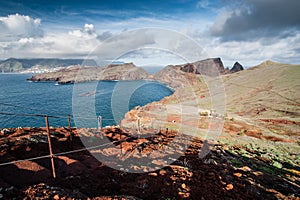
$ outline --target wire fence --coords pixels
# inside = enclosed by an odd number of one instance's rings
[[[0,163],[0,166],[2,166],[14,164],[26,161],[30,161],[47,158],[50,158],[51,162],[53,178],[56,178],[56,173],[54,161],[54,157],[83,151],[89,150],[102,147],[107,145],[111,145],[113,143],[112,142],[110,142],[103,144],[95,146],[88,147],[74,150],[62,152],[54,154],[52,151],[51,138],[50,133],[49,118],[62,119],[66,119],[68,122],[68,129],[70,132],[70,141],[72,141],[74,136],[73,135],[71,124],[71,118],[75,117],[71,115],[62,115],[54,116],[56,115],[39,114],[21,113],[1,112],[0,111],[0,115],[12,116],[29,117],[44,117],[45,119],[45,125],[47,133],[47,137],[49,149],[49,155],[40,156],[26,159],[18,160],[2,163]],[[102,121],[107,120],[115,120],[113,119],[103,119],[101,115],[97,117],[98,127],[96,128],[101,129],[102,127]],[[95,117],[84,117],[76,116],[77,119],[91,119],[95,120]],[[114,143],[119,142],[123,142],[120,140],[113,142]]]
[[[33,119],[36,118],[43,117],[48,116],[48,117],[51,121],[52,128],[53,127],[59,127],[66,126],[67,119],[68,121],[69,119],[71,124],[75,125],[75,120],[80,122],[82,122],[77,124],[81,125],[83,121],[86,127],[88,127],[88,125],[96,127],[96,126],[100,127],[109,125],[109,126],[113,125],[117,125],[118,123],[115,119],[111,118],[104,118],[101,116],[96,117],[86,116],[61,115],[44,114],[28,113],[18,113],[12,112],[0,111],[0,116],[3,115],[7,116],[16,117],[14,120],[16,120],[16,118],[20,118],[18,125],[18,127],[41,127],[44,123],[44,122],[38,119]],[[12,119],[8,118],[2,118],[2,126],[0,123],[0,128],[14,127],[16,126],[14,123],[10,123]],[[25,118],[28,117],[30,118]]]
[[[107,120],[114,120],[115,122],[115,119],[106,119],[108,118],[103,119],[102,116],[94,117],[79,116],[67,115],[54,115],[40,114],[20,113],[4,112],[0,112],[0,115],[14,116],[27,117],[41,117],[45,118],[45,125],[47,134],[47,138],[49,151],[49,155],[39,156],[26,159],[23,159],[11,161],[3,163],[0,163],[0,167],[2,166],[14,164],[27,161],[39,160],[40,159],[50,158],[52,169],[52,173],[54,180],[56,177],[56,173],[54,159],[55,157],[68,154],[76,153],[80,152],[94,149],[114,144],[120,144],[120,150],[122,155],[122,142],[126,141],[129,137],[121,137],[117,140],[94,146],[91,146],[73,150],[60,152],[61,153],[53,153],[52,149],[51,138],[49,119],[49,118],[60,119],[66,119],[68,122],[68,129],[70,134],[70,138],[69,139],[72,145],[74,135],[73,133],[73,129],[71,125],[71,120],[72,118],[97,120],[98,125],[97,130],[103,129],[102,128],[102,121]],[[132,128],[136,128],[137,132],[137,133],[141,133],[143,127],[139,118],[135,123],[136,125]],[[159,126],[161,127],[156,131],[161,131],[163,126]],[[120,128],[121,126],[121,122],[119,122]],[[168,133],[168,128],[166,130]],[[154,130],[153,126],[152,129]],[[73,149],[73,144],[72,147]]]
[[[56,116],[52,115],[44,114],[40,114],[18,113],[1,112],[0,111],[0,115],[5,115],[18,116],[22,116],[39,117],[43,117],[48,116],[50,118],[68,118],[70,116],[71,118],[88,119],[95,119],[95,117],[85,117],[69,115],[54,115]],[[116,119],[108,118],[106,118],[104,119],[101,120],[114,120]]]
[[[95,149],[106,146],[124,141],[129,138],[124,138],[126,139],[123,139],[99,145],[87,147],[79,149],[68,151],[57,153],[53,153],[52,156],[55,157],[69,154],[76,153],[89,150]],[[3,166],[7,165],[14,164],[26,161],[31,161],[41,159],[48,158],[51,156],[47,155],[43,155],[45,156],[41,156],[25,159],[24,159],[13,161],[2,163],[0,163],[0,166]]]

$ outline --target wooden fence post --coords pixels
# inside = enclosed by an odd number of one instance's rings
[[[121,119],[119,119],[119,123],[120,133],[119,142],[120,140],[120,146],[121,156],[123,154],[122,151],[122,140],[121,142],[122,136],[121,138],[123,130],[121,126]]]
[[[56,178],[56,174],[55,170],[54,161],[52,150],[51,142],[50,131],[49,126],[48,115],[45,115],[45,120],[47,132],[48,143],[49,147],[50,156],[52,168],[53,177],[54,179]]]
[[[71,128],[71,124],[70,115],[68,115],[68,127],[70,134],[70,140],[71,142],[73,138],[71,137],[73,136]]]
[[[141,132],[140,124],[141,126],[140,122],[140,118],[139,117],[137,123],[138,127],[138,131],[139,135]]]
[[[102,129],[102,116],[98,116],[98,129]]]

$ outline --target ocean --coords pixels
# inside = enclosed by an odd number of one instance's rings
[[[173,91],[161,83],[143,80],[137,81],[104,81],[59,85],[54,82],[29,82],[25,80],[31,76],[31,74],[0,74],[0,128],[25,127],[45,127],[45,122],[44,115],[49,115],[49,125],[53,127],[68,126],[68,115],[71,115],[71,125],[78,127],[95,127],[97,124],[97,117],[101,115],[103,126],[115,125],[125,113],[136,106],[142,106],[154,101],[158,101],[167,96],[171,95]]]

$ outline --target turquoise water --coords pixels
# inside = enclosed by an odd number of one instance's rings
[[[30,74],[0,74],[0,128],[17,127],[36,127],[45,126],[45,122],[44,117],[38,116],[16,116],[26,114],[34,114],[54,116],[60,118],[49,118],[49,122],[50,126],[68,126],[67,115],[73,115],[76,110],[77,119],[84,118],[89,110],[95,110],[96,116],[102,116],[103,120],[103,126],[118,124],[119,118],[112,114],[118,111],[118,116],[124,116],[125,113],[136,106],[141,106],[154,101],[158,101],[166,96],[171,95],[172,91],[162,84],[156,82],[146,81],[104,81],[85,83],[77,83],[76,86],[71,84],[67,85],[57,85],[53,82],[27,82],[26,79],[30,77]],[[94,126],[95,122],[95,118],[90,118],[84,126]],[[73,117],[71,117],[72,126],[79,126],[74,122]],[[84,116],[78,111],[78,105],[83,112]],[[118,109],[111,109],[114,105]],[[92,98],[93,104],[89,103]],[[128,94],[130,94],[130,98],[128,100]],[[6,115],[10,113],[15,115]]]

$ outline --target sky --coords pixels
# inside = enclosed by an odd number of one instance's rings
[[[86,0],[82,1],[74,0],[47,1],[40,0],[0,0],[0,59],[6,59],[11,57],[20,58],[91,58],[107,62],[116,61],[133,62],[140,66],[164,66],[170,64],[177,64],[195,61],[210,57],[221,57],[225,66],[231,66],[237,61],[248,67],[256,65],[266,60],[272,60],[277,62],[299,64],[300,60],[300,6],[300,0],[243,0],[239,1],[233,0],[150,0],[146,1],[134,0],[121,1],[113,0]]]

